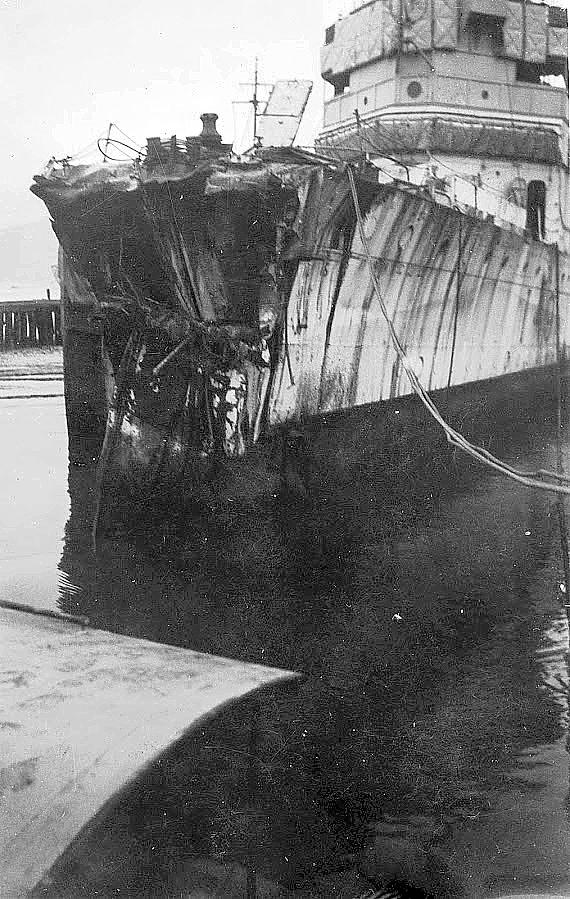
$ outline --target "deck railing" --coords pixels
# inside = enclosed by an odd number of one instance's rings
[[[61,314],[60,301],[50,299],[40,299],[20,302],[16,301],[0,302],[0,352],[16,349],[35,347],[53,347],[62,345]]]

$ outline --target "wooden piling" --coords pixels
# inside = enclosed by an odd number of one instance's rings
[[[51,296],[43,300],[18,301],[0,302],[0,352],[23,348],[42,348],[62,346],[61,314],[60,303],[56,300],[52,300]]]

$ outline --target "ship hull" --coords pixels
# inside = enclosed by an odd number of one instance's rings
[[[100,421],[101,401],[110,407],[99,465],[100,524],[119,503],[122,515],[139,496],[145,505],[245,509],[282,497],[297,504],[296,517],[319,517],[323,507],[349,503],[368,473],[385,490],[407,470],[419,490],[435,464],[449,465],[454,457],[443,433],[411,389],[426,389],[452,427],[498,456],[513,453],[505,436],[553,412],[557,359],[566,358],[570,344],[570,258],[555,247],[438,203],[408,183],[379,184],[376,170],[352,171],[292,152],[258,157],[243,165],[227,160],[196,167],[176,157],[166,169],[73,171],[40,180],[35,189],[49,206],[62,247],[62,282],[68,327],[78,315],[88,324],[99,321],[100,373],[78,344],[73,365],[66,356],[68,420],[74,440],[73,404]]]
[[[335,412],[315,415],[275,427],[244,457],[230,460],[199,458],[178,443],[172,453],[173,435],[135,417],[128,424],[130,453],[125,451],[125,440],[106,472],[100,523],[101,533],[112,532],[114,524],[130,515],[134,521],[163,514],[192,513],[234,522],[238,528],[241,515],[278,515],[280,528],[307,542],[307,551],[330,550],[332,542],[340,553],[353,520],[362,520],[362,502],[381,504],[386,497],[404,493],[409,503],[446,483],[446,475],[469,483],[477,479],[482,466],[452,446],[416,396],[410,395]],[[546,366],[434,392],[431,396],[447,420],[471,441],[516,464],[517,450],[524,446],[529,434],[543,433],[547,445],[556,429],[558,384],[564,413],[570,368],[566,365],[561,374],[557,366]]]

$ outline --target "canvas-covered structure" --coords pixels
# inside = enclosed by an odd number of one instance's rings
[[[505,57],[532,62],[545,62],[547,58],[568,59],[567,21],[563,11],[546,5],[522,0],[374,0],[363,5],[328,28],[321,54],[321,69],[323,77],[327,78],[379,59],[389,57],[403,51],[455,50],[459,47],[461,27],[479,17],[494,19],[501,23],[504,39],[502,53]]]
[[[379,156],[397,152],[401,154],[448,154],[452,156],[466,156],[483,160],[490,158],[522,161],[553,166],[563,166],[563,160],[560,137],[553,128],[540,125],[532,129],[507,122],[461,121],[456,118],[447,119],[440,115],[427,113],[419,117],[401,117],[377,121],[373,119],[364,123],[357,129],[351,124],[345,128],[321,137],[319,144],[321,150],[340,150],[356,154],[362,146],[369,147]]]

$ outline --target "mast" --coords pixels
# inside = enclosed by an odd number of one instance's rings
[[[258,89],[259,85],[258,76],[258,58],[256,55],[255,60],[254,78],[253,87],[253,97],[251,101],[253,108],[253,145],[258,146],[257,124],[259,100],[258,99]]]
[[[254,79],[253,82],[248,82],[242,83],[242,86],[253,87],[253,95],[251,99],[233,102],[237,104],[251,105],[253,108],[253,147],[260,147],[260,137],[257,132],[259,116],[259,108],[264,101],[259,99],[259,87],[272,87],[274,85],[259,81],[259,62],[258,57],[255,57]]]

